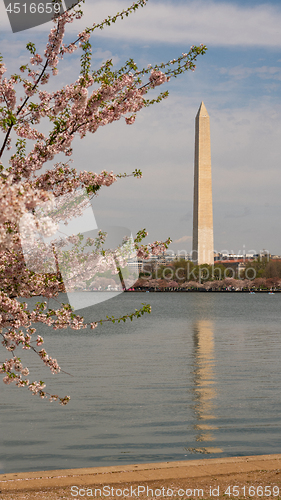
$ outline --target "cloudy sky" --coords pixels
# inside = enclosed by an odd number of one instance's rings
[[[94,212],[99,227],[106,225],[126,226],[134,232],[145,227],[151,240],[173,238],[171,249],[191,251],[192,241],[193,168],[194,146],[194,118],[203,99],[210,116],[211,134],[215,249],[235,252],[267,249],[272,253],[281,254],[281,153],[281,111],[280,94],[281,72],[281,0],[227,0],[221,1],[199,0],[148,0],[146,7],[122,21],[92,36],[94,69],[111,56],[117,69],[132,56],[140,67],[172,59],[189,50],[190,46],[203,43],[209,47],[207,53],[198,59],[196,71],[185,74],[161,87],[161,91],[168,89],[170,94],[168,99],[140,112],[133,127],[126,125],[124,120],[102,128],[82,141],[75,140],[73,160],[76,168],[98,172],[104,169],[128,173],[137,168],[143,171],[143,179],[125,179],[108,188],[104,188],[94,203]],[[39,52],[43,48],[51,23],[18,33],[12,33],[2,1],[0,12],[1,52],[10,71],[15,71],[18,66],[28,59],[23,48],[28,41],[36,41]],[[124,0],[85,1],[85,19],[72,25],[67,37],[70,42],[74,33],[123,9],[131,3]],[[79,73],[78,53],[73,60],[67,59],[59,66],[60,72],[51,85],[57,86],[76,80]]]

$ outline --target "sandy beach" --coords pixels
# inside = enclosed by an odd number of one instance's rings
[[[0,474],[0,500],[22,500],[33,499],[48,500],[94,498],[112,499],[119,498],[160,498],[205,499],[279,498],[281,494],[281,454],[276,455],[269,455],[171,462],[105,467],[21,473]]]

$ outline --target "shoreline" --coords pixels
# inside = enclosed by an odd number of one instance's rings
[[[102,467],[54,470],[33,472],[0,474],[0,500],[14,500],[31,499],[50,500],[80,498],[164,498],[173,496],[177,498],[228,498],[235,499],[237,491],[239,491],[239,498],[277,498],[281,496],[281,454],[273,455],[264,455],[194,460]],[[231,495],[225,492],[229,488],[235,487],[239,489],[229,491]],[[120,491],[124,491],[124,495],[120,495]],[[196,489],[200,489],[200,495]]]
[[[150,291],[148,292],[157,293],[171,293],[169,292],[175,293],[173,292],[180,293],[192,293],[196,292],[205,293],[246,293],[251,294],[251,292],[255,294],[258,293],[272,294],[281,293],[281,290],[275,290],[272,292],[269,290],[257,290],[253,291],[249,290],[214,290],[210,289],[210,290],[203,289],[197,288],[199,289],[191,289],[183,290],[185,289],[163,290],[157,290],[153,289],[145,290],[147,289],[139,290],[125,290],[122,292],[127,293],[132,293],[137,292],[144,293]],[[108,292],[105,289],[104,292]]]

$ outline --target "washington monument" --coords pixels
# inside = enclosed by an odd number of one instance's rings
[[[194,171],[194,196],[193,219],[193,241],[192,260],[197,264],[214,264],[213,222],[212,191],[211,168],[210,128],[210,122],[208,113],[202,101],[195,120],[195,148]]]

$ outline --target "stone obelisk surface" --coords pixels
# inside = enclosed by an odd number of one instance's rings
[[[195,150],[194,173],[194,197],[193,220],[193,246],[192,257],[193,261],[199,265],[204,264],[214,264],[213,223],[212,190],[211,167],[210,127],[209,115],[203,102],[202,102],[198,111],[195,122]]]

